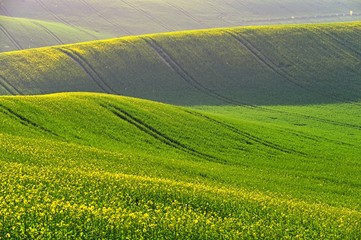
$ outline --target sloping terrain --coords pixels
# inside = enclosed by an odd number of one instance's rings
[[[261,27],[248,27],[182,32],[131,37],[5,53],[0,54],[0,94],[40,94],[58,92],[84,91],[113,93],[181,105],[285,105],[351,102],[361,100],[361,37],[361,22],[311,25],[292,25]]]
[[[71,27],[63,24],[47,22],[29,19],[17,18],[0,16],[0,52],[14,50],[19,50],[43,46],[57,45],[67,43],[74,43],[88,40],[101,39],[108,37],[109,35],[100,34],[95,32],[79,28]]]
[[[68,238],[158,238],[221,238],[225,239],[246,238],[333,238],[352,239],[360,236],[361,204],[359,148],[361,124],[358,103],[300,107],[204,107],[197,109],[179,107],[137,99],[103,94],[77,93],[66,93],[41,96],[0,97],[0,205],[0,237],[61,239]],[[337,113],[337,117],[331,116],[330,112]]]
[[[361,5],[358,0],[334,0],[320,1],[306,0],[302,1],[294,0],[245,0],[241,1],[231,0],[200,0],[196,1],[182,0],[175,1],[171,0],[121,0],[117,1],[105,0],[65,0],[61,1],[55,0],[3,0],[0,4],[0,15],[14,17],[54,22],[73,28],[82,28],[94,32],[98,32],[104,36],[110,36],[115,37],[150,33],[197,29],[246,25],[251,25],[287,23],[311,23],[337,21],[361,20]],[[18,31],[17,41],[34,40],[23,43],[23,47],[38,47],[56,44],[53,40],[45,42],[38,38],[37,31]],[[67,43],[74,42],[65,34],[58,34],[58,38]],[[18,50],[16,46],[9,45],[11,48],[0,48],[0,51]],[[89,35],[83,35],[83,42],[89,39]],[[99,39],[97,35],[93,35],[93,40]],[[10,26],[7,31],[12,32]]]

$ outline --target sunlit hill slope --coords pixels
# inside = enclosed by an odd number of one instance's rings
[[[20,238],[60,239],[69,238],[105,238],[109,239],[128,238],[186,239],[215,238],[231,239],[240,238],[357,238],[360,233],[360,167],[359,157],[361,153],[359,148],[361,123],[358,103],[322,106],[294,107],[203,107],[204,110],[172,106],[138,99],[110,95],[83,93],[69,93],[38,96],[0,97],[0,218],[0,236]],[[329,112],[337,113],[337,117],[328,116]]]
[[[264,105],[330,103],[356,101],[361,97],[360,74],[361,42],[360,38],[361,26],[360,22],[348,23],[309,25],[291,25],[264,27],[251,27],[207,30],[138,36],[38,49],[5,53],[0,54],[0,94],[37,94],[76,91],[107,92],[181,105],[197,105],[206,104],[227,105],[231,104],[242,105]]]

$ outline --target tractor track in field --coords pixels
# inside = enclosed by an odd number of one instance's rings
[[[350,46],[346,44],[345,43],[344,41],[321,28],[318,28],[317,31],[327,36],[334,41],[328,41],[330,45],[332,45],[335,49],[339,49],[346,54],[351,54],[351,53],[346,50],[350,50],[353,54],[351,55],[356,59],[360,61],[361,59],[361,52],[356,48]],[[340,96],[337,96],[333,95],[334,97],[347,103],[353,104],[356,105],[361,105],[361,104],[357,103],[355,103],[352,99]],[[321,41],[325,41],[324,40],[319,34],[312,30],[308,30],[311,32]],[[333,86],[328,84],[328,86],[332,87]],[[354,56],[354,55],[354,54],[358,56]]]
[[[216,11],[217,17],[218,20],[231,25],[234,25],[234,23],[230,22],[224,18],[228,16],[228,13],[225,12],[221,10],[218,6],[214,4],[214,1],[208,1],[210,0],[206,1],[208,2],[208,6],[212,8]],[[226,3],[223,4],[227,5]]]
[[[0,105],[0,112],[2,112],[8,116],[18,121],[23,125],[29,127],[39,130],[45,133],[50,134],[57,137],[61,137],[59,135],[55,133],[50,130],[43,127],[27,118],[17,113],[11,109],[1,104]]]
[[[59,37],[46,27],[43,25],[37,22],[33,21],[32,22],[33,24],[40,27],[41,28],[45,30],[43,31],[46,31],[56,42],[60,44],[64,44],[64,43]]]
[[[66,25],[73,26],[73,25],[62,18],[60,17],[56,14],[47,6],[46,5],[42,0],[35,0],[40,6],[57,20],[62,23]]]
[[[2,11],[4,16],[11,16],[10,12],[7,10],[5,6],[0,4],[0,10]]]
[[[143,36],[143,39],[157,54],[169,68],[179,76],[187,83],[196,89],[205,94],[213,98],[215,98],[229,104],[248,107],[253,107],[253,106],[245,104],[235,101],[220,94],[219,94],[213,90],[206,87],[193,78],[190,74],[175,61],[154,39],[148,38],[144,38]]]
[[[145,16],[147,18],[153,22],[157,24],[162,27],[169,32],[173,31],[164,24],[156,18],[154,17],[146,11],[138,7],[126,0],[121,0],[121,2],[122,2],[131,8],[139,12]]]
[[[22,50],[23,49],[19,43],[17,41],[7,30],[0,22],[0,29],[6,36],[11,42],[18,50]]]
[[[243,37],[234,33],[230,31],[225,31],[226,33],[237,41],[246,49],[262,64],[266,66],[266,67],[280,76],[288,82],[306,91],[315,93],[317,95],[336,100],[343,100],[336,97],[332,95],[322,93],[322,92],[311,89],[306,87],[299,83],[297,79],[281,69],[270,59],[266,56],[259,50],[249,41]]]
[[[100,17],[104,19],[107,22],[118,29],[119,29],[125,33],[129,35],[133,35],[133,33],[132,33],[122,26],[109,20],[108,18],[97,9],[85,0],[80,0],[87,8],[91,10]]]
[[[1,75],[0,76],[0,80],[3,80],[1,81],[0,81],[0,85],[10,93],[10,94],[15,95],[22,95],[22,93],[16,88],[7,80],[6,79],[6,78]]]
[[[191,19],[195,22],[197,23],[202,27],[208,27],[208,25],[204,23],[200,20],[198,19],[190,13],[181,7],[177,6],[174,4],[170,2],[167,3],[167,4],[175,9],[179,11],[184,15]]]
[[[290,149],[285,148],[279,145],[273,143],[269,141],[265,140],[262,139],[247,132],[239,130],[239,129],[231,125],[222,122],[208,116],[199,113],[186,110],[186,112],[195,116],[203,118],[227,129],[249,140],[260,144],[264,146],[284,153],[291,154],[295,154],[305,156],[306,154],[302,152]]]
[[[100,76],[90,64],[79,54],[72,50],[64,48],[57,48],[57,50],[61,52],[67,56],[80,66],[81,68],[94,83],[102,90],[107,93],[116,93]]]
[[[174,139],[161,132],[150,125],[146,123],[132,115],[128,112],[114,105],[110,104],[105,104],[101,103],[100,106],[101,106],[114,114],[114,115],[132,125],[144,133],[165,144],[169,146],[187,153],[192,155],[198,157],[204,158],[211,161],[226,164],[226,161],[196,150],[190,147],[185,145]]]
[[[321,118],[307,115],[294,113],[284,112],[286,114],[292,114],[296,116],[299,116],[319,122],[325,123],[336,126],[340,126],[354,129],[359,130],[361,130],[361,126],[359,125],[352,124],[339,122],[331,120]]]
[[[289,112],[280,110],[272,109],[262,106],[257,106],[253,109],[258,110],[260,110],[266,112],[278,114],[292,115],[295,116],[318,122],[325,123],[330,124],[328,125],[340,126],[353,129],[360,130],[361,130],[361,125],[352,124],[341,122],[336,121],[322,118],[293,112]],[[349,103],[347,104],[355,105],[357,104]]]
[[[352,47],[352,46],[345,43],[345,41],[337,37],[333,34],[332,34],[326,30],[319,28],[318,27],[318,31],[320,31],[324,34],[328,36],[328,37],[332,39],[344,48],[350,51],[354,54],[357,55],[358,60],[361,60],[361,52],[358,48]]]
[[[329,142],[334,144],[343,145],[351,147],[356,147],[358,146],[349,143],[331,139],[324,137],[313,135],[307,134],[302,132],[296,131],[289,129],[278,129],[278,131],[286,134],[290,134],[292,135],[317,142],[320,142],[320,140],[325,142]]]
[[[92,37],[96,39],[99,39],[96,36],[85,30],[67,21],[60,17],[45,4],[44,3],[42,0],[35,0],[40,6],[57,20],[62,23],[68,26],[70,26]]]

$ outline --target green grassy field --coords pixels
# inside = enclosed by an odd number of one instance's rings
[[[361,22],[226,28],[145,35],[0,53],[0,171],[0,239],[276,239],[357,239],[361,234],[361,180],[360,175],[361,107],[361,51]],[[3,35],[8,39],[0,44],[23,47],[26,42],[14,41],[26,29],[41,30],[38,35],[42,41],[55,40],[70,28],[78,38],[77,30],[63,24],[17,19],[16,26],[13,18],[0,17]],[[50,11],[46,1],[38,0],[36,6],[48,9],[53,18],[65,19],[61,12],[67,1],[59,2],[58,10]],[[91,8],[96,2],[79,1]],[[11,7],[0,10],[11,14]]]
[[[290,105],[353,102],[361,98],[360,74],[361,42],[360,38],[361,22],[345,23],[229,28],[148,35],[107,40],[5,53],[0,54],[0,94],[37,94],[80,91],[113,93],[181,105]]]
[[[361,234],[360,189],[360,138],[361,122],[358,102],[353,103],[301,106],[243,107],[239,106],[217,107],[212,106],[180,107],[137,99],[111,95],[88,93],[63,93],[54,95],[5,97],[0,97],[0,172],[0,238],[42,238],[62,239],[66,238],[147,239],[213,239],[259,238],[280,239],[355,239]]]
[[[220,27],[227,27],[245,25],[261,25],[287,23],[308,23],[350,21],[361,20],[361,6],[357,0],[337,0],[319,1],[305,0],[301,2],[297,0],[245,0],[241,1],[231,0],[200,0],[196,1],[182,0],[175,1],[171,0],[122,0],[118,1],[104,0],[65,0],[61,1],[55,0],[12,0],[0,2],[0,15],[17,18],[22,18],[53,22],[73,28],[80,28],[99,33],[104,39],[108,36],[114,37],[174,31]],[[51,44],[56,45],[59,44],[46,33],[42,33],[43,37],[51,41],[43,41],[37,33],[44,31],[37,26],[32,26],[32,30],[20,28],[16,31],[18,36],[14,36],[16,41],[25,42],[21,46],[25,48],[47,46]],[[74,42],[72,38],[60,32],[56,36],[65,43]],[[11,44],[7,44],[7,48],[0,47],[0,52],[19,49]],[[76,36],[84,41],[89,40],[89,33]],[[99,36],[95,33],[92,39],[96,40]],[[13,27],[6,29],[11,32]],[[20,20],[14,19],[15,24]]]
[[[79,28],[72,27],[62,24],[28,19],[0,16],[0,52],[4,52],[14,50],[19,50],[43,46],[57,45],[67,43],[73,43],[90,40],[99,39],[103,39],[109,37],[110,35],[101,34],[91,31]]]

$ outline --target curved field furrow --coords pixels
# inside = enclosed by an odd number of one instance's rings
[[[13,44],[17,49],[21,50],[23,49],[21,45],[18,42],[7,30],[0,22],[0,29]]]
[[[223,127],[241,136],[246,138],[250,141],[257,143],[269,148],[285,153],[289,154],[306,155],[304,152],[302,152],[292,149],[287,149],[287,148],[262,139],[247,132],[241,130],[231,125],[217,120],[208,116],[203,115],[205,114],[198,113],[191,111],[185,111],[195,116],[197,116],[206,119]]]
[[[317,121],[322,123],[326,123],[332,125],[345,127],[354,129],[359,130],[361,130],[361,125],[358,125],[341,122],[336,121],[327,119],[321,118],[314,116],[301,114],[285,112],[285,114],[289,114],[298,115],[304,117],[305,119],[309,119]]]
[[[318,28],[317,30],[322,32],[322,33],[326,35],[332,39],[345,49],[349,50],[351,54],[356,55],[358,60],[361,61],[361,50],[358,48],[356,48],[352,45],[347,42],[347,40],[345,40],[341,39],[331,32],[324,29],[322,29]]]
[[[10,108],[1,104],[0,103],[1,112],[2,112],[12,118],[15,119],[23,125],[34,129],[39,130],[47,134],[50,134],[57,137],[61,137],[59,135],[41,126],[27,118],[14,111]]]
[[[97,84],[100,89],[107,93],[115,93],[115,92],[99,75],[89,63],[81,56],[74,51],[69,49],[62,48],[58,48],[56,49],[60,51],[66,55],[79,65],[82,69],[89,77],[92,80]]]
[[[99,105],[103,107],[111,112],[119,118],[125,121],[134,126],[143,132],[158,140],[167,145],[175,148],[198,157],[206,158],[206,159],[217,162],[225,163],[227,162],[223,160],[202,152],[200,152],[190,147],[183,144],[176,140],[171,138],[163,133],[157,130],[153,127],[145,123],[139,119],[135,117],[128,112],[114,105],[110,104],[105,105],[104,103]]]
[[[211,2],[209,0],[208,5],[208,6],[217,12],[217,20],[219,20],[219,21],[227,24],[227,25],[231,26],[235,23],[230,22],[224,18],[229,15],[227,13],[227,12],[221,10],[219,7],[222,7],[216,4],[217,3]],[[232,8],[231,8],[232,10],[234,9]],[[225,2],[224,4],[226,5]],[[229,4],[228,6],[230,6]]]
[[[0,75],[0,79],[1,81],[2,80],[1,82],[0,80],[0,85],[3,89],[4,89],[9,93],[13,95],[15,95],[14,92],[11,91],[7,86],[8,85],[5,85],[2,81],[3,81],[3,79]]]
[[[12,84],[8,81],[1,75],[0,76],[0,80],[3,80],[1,81],[0,82],[1,86],[7,90],[10,94],[15,95],[21,95],[23,94],[12,85],[14,84]]]
[[[160,58],[164,61],[166,65],[170,68],[177,74],[186,82],[196,89],[204,93],[209,96],[216,98],[226,103],[230,104],[241,105],[245,105],[245,104],[235,101],[224,96],[219,94],[213,90],[210,89],[201,84],[196,80],[184,69],[158,44],[154,39],[148,38],[143,38],[152,49],[154,49]]]
[[[267,67],[272,71],[276,73],[288,82],[292,83],[294,85],[307,91],[309,91],[324,97],[326,97],[337,100],[341,100],[340,99],[325,93],[307,87],[299,83],[297,79],[292,76],[278,67],[273,61],[266,56],[259,50],[249,41],[244,37],[229,31],[225,32],[232,37],[240,43],[245,49],[249,50],[256,59]]]
[[[325,29],[321,28],[317,28],[317,30],[309,29],[307,30],[310,32],[321,42],[326,45],[325,42],[327,42],[327,46],[338,50],[333,52],[335,53],[333,54],[340,54],[341,52],[345,55],[352,56],[355,60],[360,61],[361,59],[361,53],[359,49],[355,48],[350,45],[345,43],[344,41],[333,35]],[[360,103],[355,102],[344,94],[342,96],[338,94],[336,96],[335,94],[330,92],[326,92],[328,96],[332,96],[336,99],[338,99],[346,103],[354,104],[356,105],[360,105]],[[319,86],[321,87],[328,86],[330,89],[334,89],[335,86],[331,83],[325,82],[323,82],[323,86]],[[329,37],[332,41],[328,40],[321,36],[323,34]],[[326,51],[329,49],[325,49]],[[325,89],[322,90],[325,91]]]
[[[338,140],[330,139],[325,137],[308,134],[306,134],[302,132],[289,129],[285,130],[286,129],[279,129],[279,132],[282,133],[298,137],[316,142],[320,142],[320,141],[324,142],[328,142],[334,144],[335,144],[352,147],[358,147],[358,145],[352,144]]]
[[[110,21],[108,17],[107,17],[103,14],[97,9],[90,4],[85,0],[80,0],[85,6],[91,10],[100,17],[106,21],[106,22],[125,33],[131,35],[133,35],[133,33],[127,29],[120,25],[112,21]]]
[[[53,11],[47,6],[46,6],[42,0],[35,0],[42,8],[50,14],[56,19],[60,22],[64,24],[72,27],[77,29],[77,30],[81,31],[94,38],[95,39],[99,39],[96,36],[85,30],[75,25],[60,17]]]
[[[64,19],[60,17],[56,14],[45,4],[44,3],[42,0],[35,0],[43,9],[55,18],[55,19],[64,24],[67,25],[74,27],[74,25],[73,25]]]
[[[33,21],[32,22],[32,23],[40,27],[51,36],[52,36],[53,39],[60,44],[64,44],[64,43],[59,37],[46,27],[43,25],[37,22]]]
[[[306,115],[301,113],[291,112],[277,109],[271,109],[264,107],[259,107],[259,109],[275,113],[278,113],[288,115],[298,116],[301,118],[312,120],[317,122],[329,124],[331,125],[344,127],[352,129],[361,130],[361,125],[352,124],[323,118],[317,117],[318,116]],[[359,104],[353,103],[347,103],[353,105],[357,105]]]
[[[8,11],[4,5],[0,3],[0,10],[2,13],[2,15],[7,16],[11,16],[10,12]]]
[[[282,59],[282,61],[287,61],[289,65],[297,68],[299,72],[293,77],[286,71],[274,64],[274,69],[282,72],[294,82],[306,82],[303,84],[297,84],[305,90],[327,98],[336,101],[359,105],[359,103],[355,102],[353,98],[357,99],[357,95],[350,97],[350,95],[345,94],[341,88],[337,91],[341,94],[335,94],[336,85],[333,83],[323,78],[324,76],[320,75],[321,81],[314,81],[314,74],[318,74],[320,68],[317,64],[311,65],[309,61],[310,56],[297,58],[297,56],[290,57],[293,55],[286,52],[288,51],[276,51],[278,56],[275,59]],[[313,27],[310,27],[301,29],[302,35],[306,35],[313,39],[316,44],[310,44],[311,48],[318,48],[314,52],[319,52],[319,54],[330,54],[330,56],[338,56],[338,58],[343,58],[348,55],[348,58],[356,58],[350,54],[350,52],[343,49],[333,41],[326,38],[321,34],[327,28],[324,26],[318,26],[316,31]],[[275,49],[280,46],[278,43],[273,43],[270,41],[270,46]],[[253,35],[253,40],[260,36],[263,42],[268,39],[258,35]],[[247,41],[249,45],[253,45],[250,40],[247,40],[246,37],[242,37]],[[260,50],[259,54],[267,58]],[[257,50],[256,46],[254,50]],[[271,58],[269,62],[272,62]]]
[[[203,22],[184,9],[181,7],[174,4],[175,3],[168,2],[167,4],[175,9],[179,11],[186,16],[191,19],[202,27],[208,27],[208,25]]]
[[[146,11],[125,0],[121,0],[124,4],[128,5],[128,6],[144,15],[146,17],[153,22],[157,24],[163,28],[167,31],[172,31],[168,26],[164,24],[156,18],[151,15]]]

